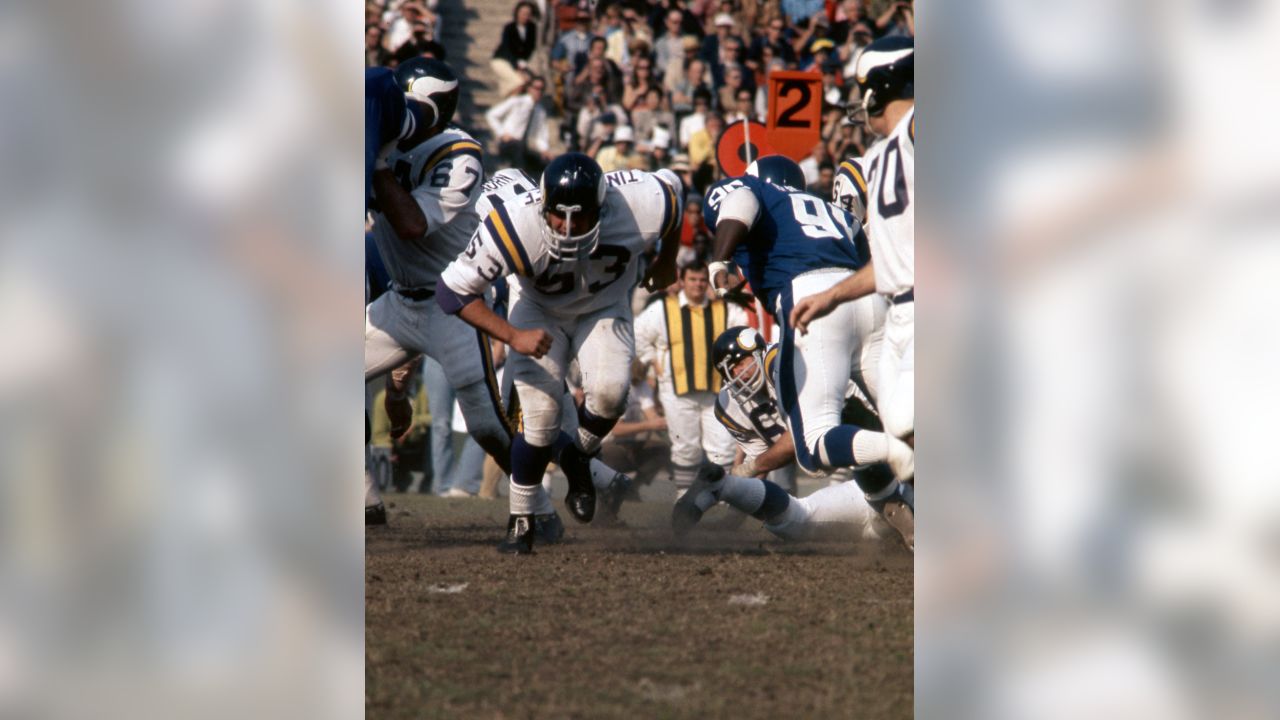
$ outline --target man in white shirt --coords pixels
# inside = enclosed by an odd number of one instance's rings
[[[513,96],[493,107],[484,116],[498,142],[498,156],[504,160],[507,167],[520,168],[536,175],[551,157],[545,109],[540,105],[547,85],[543,78],[536,76],[530,80],[526,93]]]
[[[729,327],[747,324],[745,312],[736,305],[708,297],[709,279],[706,265],[699,262],[681,268],[680,294],[652,302],[638,317],[635,324],[636,352],[640,359],[653,365],[659,381],[659,398],[665,411],[671,442],[672,477],[678,497],[690,487],[704,458],[727,469],[734,463],[736,446],[732,437],[715,416],[715,402],[722,381],[713,364],[712,349],[715,339]]]

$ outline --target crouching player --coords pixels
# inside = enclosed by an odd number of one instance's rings
[[[703,464],[689,492],[675,505],[672,524],[678,533],[686,532],[718,501],[764,521],[766,529],[783,539],[802,539],[831,524],[849,525],[865,537],[880,537],[876,529],[878,514],[873,510],[856,482],[847,482],[825,488],[805,498],[795,498],[776,484],[760,476],[794,462],[794,441],[778,410],[776,384],[778,345],[766,346],[763,336],[750,327],[733,327],[720,334],[713,347],[713,361],[724,383],[716,402],[715,415],[735,439],[747,458],[727,474],[718,466]],[[879,476],[884,483],[895,475],[886,462],[856,468],[854,475],[865,481],[868,476]],[[909,549],[913,544],[912,536],[904,537]],[[903,484],[902,491],[911,494],[911,486]],[[898,468],[899,473],[910,473],[910,468]]]

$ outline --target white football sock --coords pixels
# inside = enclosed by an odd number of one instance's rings
[[[535,514],[539,501],[538,495],[545,492],[540,485],[526,486],[510,483],[510,513],[514,515]]]
[[[864,465],[887,461],[888,457],[888,442],[885,433],[863,430],[854,434],[853,441],[853,451],[856,465]]]

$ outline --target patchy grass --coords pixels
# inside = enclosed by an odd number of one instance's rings
[[[669,532],[669,504],[631,502],[622,509],[627,528],[582,527],[568,518],[565,543],[538,547],[534,557],[501,556],[493,550],[505,527],[506,501],[454,500],[414,495],[390,495],[390,527],[370,529],[366,535],[366,713],[368,718],[853,718],[910,718],[913,708],[913,592],[911,556],[895,546],[846,540],[782,544],[749,519],[735,530],[722,510],[713,510],[686,542],[677,542]]]

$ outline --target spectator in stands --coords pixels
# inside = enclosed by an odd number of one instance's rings
[[[715,143],[719,138],[725,127],[724,119],[718,114],[713,113],[706,115],[705,126],[693,134],[690,140],[688,148],[691,162],[695,167],[715,163]]]
[[[575,84],[588,75],[592,65],[601,65],[604,70],[604,86],[608,93],[608,97],[615,100],[623,96],[623,74],[619,68],[606,54],[607,43],[603,37],[596,36],[591,39],[588,52],[587,61],[575,77]]]
[[[594,157],[604,172],[631,169],[642,169],[646,163],[634,152],[634,134],[632,128],[624,125],[617,128],[613,136],[613,142],[599,150]]]
[[[551,63],[561,79],[567,81],[574,77],[577,71],[586,60],[592,36],[590,32],[591,14],[584,9],[576,11],[574,26],[561,34],[552,48],[550,56]]]
[[[690,63],[697,58],[697,51],[700,43],[694,36],[685,35],[682,39],[682,56],[671,60],[668,66],[663,69],[662,80],[665,91],[671,92],[684,81],[686,71]]]
[[[762,58],[763,50],[766,46],[771,48],[773,56],[782,59],[785,64],[796,63],[796,56],[788,34],[786,30],[786,22],[780,17],[776,17],[770,21],[765,34],[756,37],[752,44],[752,55],[764,65],[768,60]]]
[[[608,82],[607,70],[604,57],[599,57],[591,60],[584,69],[584,73],[573,84],[569,90],[566,102],[566,108],[568,112],[574,115],[586,105],[586,100],[588,96],[599,92],[602,103],[606,105],[619,102],[621,98],[612,91]]]
[[[880,16],[876,18],[875,24],[880,37],[893,36],[903,36],[914,37],[915,32],[914,25],[914,15],[912,1],[901,1],[891,2]]]
[[[857,60],[868,45],[873,41],[874,37],[871,25],[866,22],[859,21],[852,26],[845,41],[840,47],[838,54],[839,58],[843,65],[841,74],[848,79],[855,76]],[[860,93],[856,87],[856,83],[851,83],[850,96],[860,100]]]
[[[682,77],[675,80],[674,84],[669,86],[672,110],[679,117],[695,111],[694,100],[696,93],[700,90],[710,96],[710,88],[707,82],[706,64],[700,59],[694,58],[687,63]]]
[[[733,17],[727,13],[718,13],[714,19],[714,32],[703,39],[698,57],[709,63],[714,63],[719,56],[720,47],[724,40],[732,34],[736,35],[735,30],[735,23]]]
[[[741,40],[734,36],[730,35],[720,44],[718,60],[711,66],[713,82],[718,89],[725,83],[726,74],[729,68],[740,67],[742,58],[741,47]]]
[[[664,31],[658,38],[654,45],[654,58],[658,67],[665,70],[673,59],[683,58],[683,33],[681,32],[682,14],[680,10],[672,9],[665,14]]]
[[[688,150],[694,134],[703,129],[710,106],[711,94],[704,88],[700,88],[694,93],[693,104],[693,112],[682,119],[679,125],[678,139],[679,147],[683,150]]]
[[[506,167],[519,167],[536,176],[540,173],[543,165],[551,159],[548,129],[546,123],[546,111],[541,102],[546,90],[546,81],[536,75],[529,83],[524,92],[506,99],[486,112],[485,119],[498,141],[498,155],[506,163]]]
[[[435,40],[434,27],[431,23],[419,19],[412,24],[412,36],[398,48],[393,57],[397,63],[402,63],[415,57],[424,56],[444,60],[446,53],[444,47]]]
[[[536,8],[532,2],[522,1],[517,4],[513,12],[513,20],[504,27],[500,43],[491,62],[491,66],[497,78],[499,94],[505,97],[515,88],[522,84],[522,80],[516,70],[527,67],[537,46],[538,33],[535,19],[537,15]]]
[[[844,45],[848,40],[857,25],[865,25],[869,33],[874,21],[867,12],[864,4],[859,0],[842,0],[836,8],[830,36],[837,46]]]
[[[656,87],[650,87],[648,91],[638,98],[630,111],[631,124],[641,145],[640,151],[644,151],[644,147],[650,144],[649,138],[652,136],[654,128],[663,118],[658,117],[662,111],[663,95],[660,89]]]
[[[383,48],[382,43],[384,36],[384,32],[380,26],[376,25],[368,25],[366,28],[366,66],[385,66],[389,60],[389,53]]]
[[[627,56],[622,65],[623,69],[629,71],[634,59],[640,56],[649,56],[652,50],[654,37],[649,27],[633,8],[628,7],[623,9],[623,28],[625,43],[627,50]]]
[[[781,7],[789,22],[794,26],[800,28],[805,21],[824,11],[824,0],[781,0]]]
[[[622,106],[629,112],[634,109],[636,105],[650,90],[658,88],[653,72],[653,61],[648,58],[640,58],[635,61],[633,71],[627,79],[622,97]]]
[[[800,65],[800,70],[822,72],[828,70],[834,47],[834,43],[830,39],[822,38],[812,42],[809,49],[810,57]]]
[[[741,90],[749,91],[744,85],[744,74],[741,67],[736,64],[725,68],[724,82],[717,91],[718,110],[723,113],[735,112],[737,108],[737,93]]]
[[[731,124],[735,122],[741,122],[744,120],[759,120],[753,116],[753,97],[751,91],[745,87],[738,90],[734,106],[731,111],[725,115],[725,120],[726,124]]]

